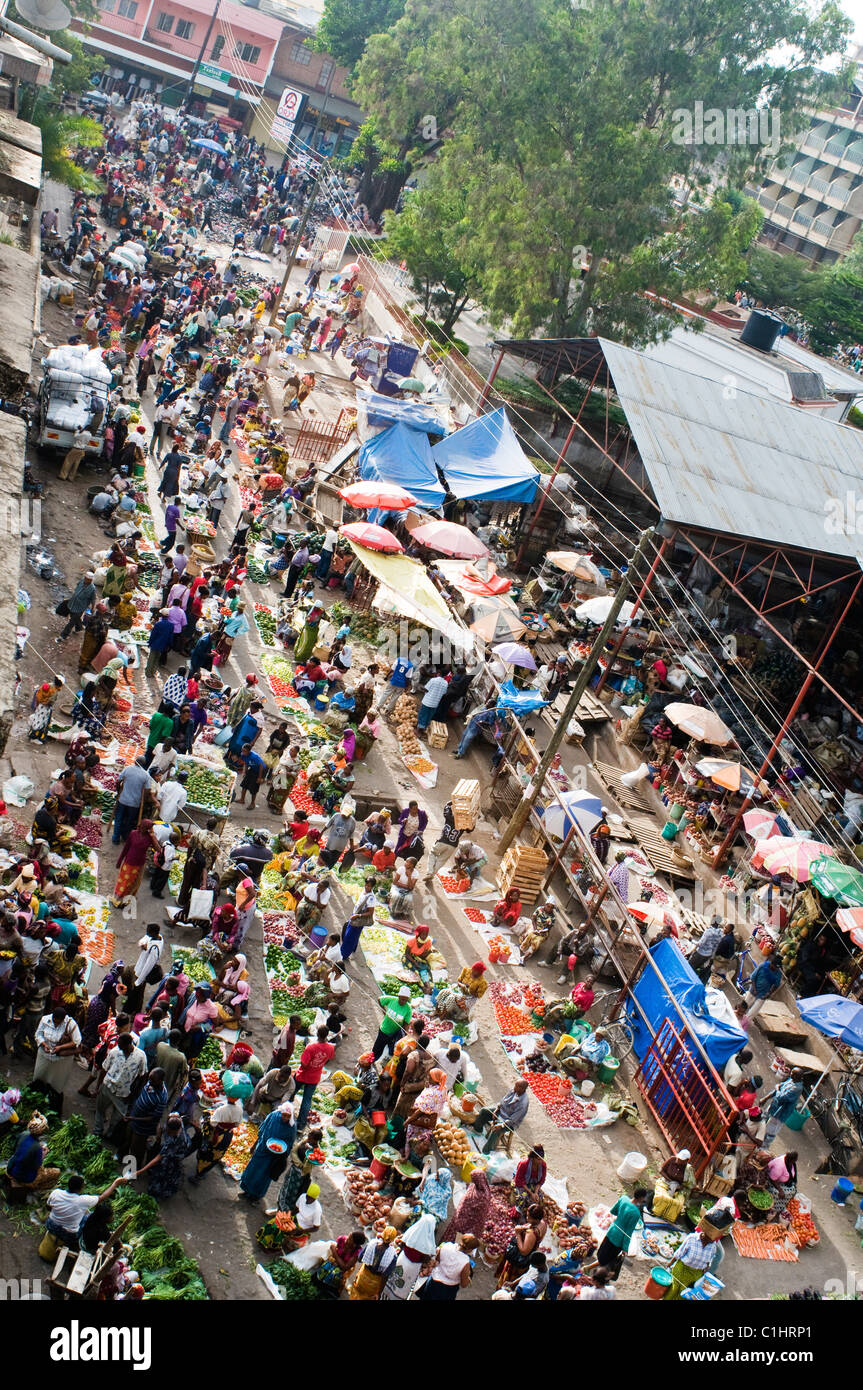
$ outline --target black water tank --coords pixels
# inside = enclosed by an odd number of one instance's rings
[[[766,310],[753,309],[740,335],[740,341],[761,351],[766,352],[771,351],[784,321]]]

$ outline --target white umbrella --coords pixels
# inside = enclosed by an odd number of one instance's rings
[[[600,820],[602,812],[602,803],[598,797],[586,790],[562,792],[560,797],[546,807],[542,814],[544,823],[549,833],[559,839],[563,840],[576,822],[585,833],[589,833]]]

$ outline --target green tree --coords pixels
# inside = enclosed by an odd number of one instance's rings
[[[863,268],[841,262],[819,276],[819,286],[807,313],[811,322],[810,343],[815,351],[827,354],[840,343],[850,344],[863,342]]]
[[[807,313],[820,286],[821,272],[808,269],[804,262],[794,255],[778,253],[764,247],[754,247],[748,255],[746,270],[740,281],[741,285],[757,299],[772,308],[790,307],[803,314]]]
[[[339,64],[352,71],[361,57],[369,36],[383,32],[400,18],[404,10],[404,0],[325,0],[324,10],[312,46],[318,51],[328,53]]]
[[[804,100],[815,100],[825,81],[818,72],[825,56],[840,48],[850,25],[833,2],[812,19],[796,0],[639,0],[593,0],[585,5],[562,0],[450,0],[408,0],[404,15],[387,32],[370,37],[357,69],[355,93],[377,122],[380,135],[401,143],[414,137],[427,116],[438,124],[441,187],[464,190],[465,211],[454,252],[464,264],[479,266],[481,300],[497,322],[508,320],[517,335],[542,330],[562,336],[601,330],[634,342],[663,336],[679,317],[670,305],[652,309],[645,292],[669,299],[683,292],[727,293],[742,273],[741,254],[758,215],[706,192],[718,179],[734,185],[776,152],[759,146],[690,144],[677,136],[680,112],[702,107],[745,111],[767,105],[789,139]],[[686,188],[682,204],[673,197],[673,186]],[[720,232],[714,247],[704,229]]]
[[[64,98],[80,94],[91,87],[93,78],[105,65],[104,59],[85,50],[79,38],[68,30],[56,36],[57,43],[73,54],[72,62],[64,65],[55,63],[51,81],[47,87],[24,84],[19,99],[19,115],[38,126],[42,135],[42,165],[46,173],[71,187],[95,191],[99,186],[94,177],[76,164],[71,156],[78,147],[100,147],[104,142],[103,129],[97,121],[65,111],[62,105]]]
[[[477,267],[463,261],[456,248],[463,242],[466,201],[463,191],[446,186],[433,169],[427,185],[409,196],[401,213],[389,213],[385,221],[386,251],[394,258],[404,260],[413,279],[415,292],[421,297],[424,315],[432,314],[440,324],[443,334],[449,336],[463,311],[480,286]]]

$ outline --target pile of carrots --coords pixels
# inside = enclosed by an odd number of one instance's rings
[[[765,1224],[754,1226],[748,1226],[736,1221],[732,1228],[732,1237],[739,1254],[745,1257],[785,1262],[796,1262],[799,1257],[796,1249],[789,1249],[788,1239],[789,1233],[785,1227],[774,1224]]]

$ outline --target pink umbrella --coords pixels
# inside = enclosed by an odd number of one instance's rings
[[[417,500],[413,494],[396,484],[372,481],[360,481],[339,490],[339,495],[352,506],[358,508],[374,508],[379,507],[385,510],[405,510],[416,504]]]
[[[488,555],[487,547],[466,527],[455,523],[444,521],[432,521],[412,530],[413,538],[425,546],[440,553],[464,559],[478,559]]]
[[[367,522],[347,524],[340,528],[340,534],[366,548],[386,553],[402,553],[404,548],[401,543],[394,535],[383,527]]]
[[[778,813],[772,812],[762,809],[754,809],[747,812],[743,817],[743,825],[747,833],[755,840],[760,841],[783,835],[777,824]]]
[[[858,947],[863,948],[863,908],[840,908],[836,913],[836,925],[849,934],[851,940]]]
[[[520,644],[513,642],[502,642],[492,648],[493,652],[506,663],[524,668],[528,670],[536,670],[536,662],[530,651]]]
[[[774,837],[757,845],[752,857],[752,864],[756,867],[761,867],[770,875],[786,875],[800,883],[809,881],[811,864],[823,855],[834,856],[836,851],[830,845],[812,840],[787,837]]]

